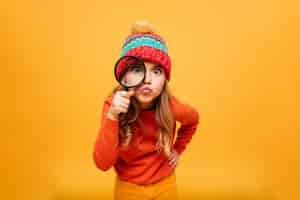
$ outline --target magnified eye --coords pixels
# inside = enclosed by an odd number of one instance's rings
[[[142,71],[141,67],[139,66],[132,66],[130,69],[131,72],[137,73],[141,73]]]

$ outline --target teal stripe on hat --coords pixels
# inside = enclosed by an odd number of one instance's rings
[[[127,44],[126,44],[122,50],[121,56],[127,55],[125,54],[132,49],[133,49],[140,46],[148,46],[159,49],[163,51],[167,54],[168,52],[167,47],[162,43],[161,42],[150,37],[146,37],[142,36],[144,37],[140,37],[133,40]]]

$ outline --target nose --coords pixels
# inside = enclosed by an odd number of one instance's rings
[[[151,83],[152,80],[151,73],[149,73],[146,69],[145,76],[144,83]]]

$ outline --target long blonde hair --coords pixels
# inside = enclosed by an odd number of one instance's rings
[[[175,126],[175,122],[170,102],[171,98],[171,93],[170,91],[167,80],[164,85],[163,89],[160,95],[154,100],[155,106],[155,118],[160,128],[157,140],[157,144],[159,148],[163,148],[163,150],[166,156],[169,156],[171,152],[172,135]],[[133,131],[132,124],[136,122],[141,126],[144,124],[138,119],[138,116],[140,111],[137,99],[134,97],[132,97],[130,103],[127,113],[120,115],[119,120],[119,124],[120,130],[119,135],[120,141],[120,145],[125,148],[129,146],[131,140],[134,133]],[[125,89],[119,85],[113,89],[110,95],[112,95],[116,92]]]

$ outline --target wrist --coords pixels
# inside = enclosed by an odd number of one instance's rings
[[[116,120],[117,122],[118,118],[118,114],[116,114],[110,109],[112,108],[110,108],[107,113],[107,117],[112,120]]]

